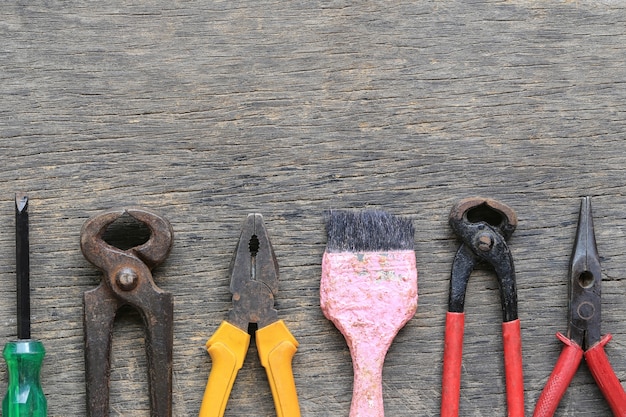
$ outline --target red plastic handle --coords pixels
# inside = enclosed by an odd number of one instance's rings
[[[464,331],[464,313],[447,312],[444,345],[444,356],[442,386],[441,411],[441,417],[457,417],[459,413],[460,381]]]
[[[579,365],[583,355],[583,350],[579,345],[560,333],[555,334],[565,345],[553,370],[539,398],[534,411],[533,417],[552,417],[556,410],[562,397],[567,389]]]
[[[626,416],[626,394],[609,361],[604,350],[604,346],[611,340],[612,336],[608,333],[597,343],[585,352],[584,355],[594,379],[604,395],[615,417],[622,417]]]
[[[522,360],[521,333],[520,319],[502,323],[504,353],[505,373],[508,414],[509,417],[524,417],[524,386]]]

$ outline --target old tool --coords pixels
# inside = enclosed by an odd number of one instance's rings
[[[450,226],[463,242],[456,254],[453,262],[450,285],[449,306],[446,318],[441,410],[441,417],[456,417],[459,413],[459,402],[464,325],[464,304],[467,285],[472,271],[478,263],[483,262],[491,265],[495,270],[499,284],[503,318],[502,324],[508,413],[508,417],[524,417],[524,397],[520,326],[518,316],[515,274],[513,260],[506,242],[516,228],[517,218],[513,210],[500,202],[490,199],[475,197],[462,200],[452,208],[449,219]]]
[[[17,290],[17,334],[18,340],[9,342],[5,346],[3,355],[7,363],[7,369],[9,377],[7,392],[2,404],[3,416],[8,417],[47,417],[47,402],[40,383],[40,371],[45,352],[43,344],[38,340],[31,339],[30,304],[30,283],[29,234],[28,196],[19,192],[15,197],[16,266]]]
[[[113,209],[86,220],[81,232],[81,249],[86,259],[103,271],[104,277],[98,287],[84,293],[84,315],[87,405],[88,417],[107,417],[109,413],[109,391],[110,355],[113,325],[117,310],[126,305],[133,307],[141,314],[146,330],[146,347],[148,366],[148,376],[151,410],[151,417],[170,417],[172,412],[172,357],[173,335],[173,306],[172,295],[159,289],[153,281],[151,270],[165,260],[172,246],[173,232],[170,223],[164,218],[143,208]],[[107,243],[103,238],[108,226],[125,214],[146,225],[150,231],[150,238],[144,243],[126,250],[122,250]]]
[[[601,268],[596,245],[590,197],[583,197],[581,204],[576,238],[570,263],[568,325],[567,336],[557,332],[557,338],[562,341],[565,345],[540,397],[534,411],[533,417],[549,417],[554,414],[581,361],[584,356],[592,374],[615,416],[626,417],[626,394],[605,353],[604,347],[613,337],[609,334],[601,337]]]
[[[199,414],[200,417],[216,417],[223,416],[237,373],[243,364],[250,341],[249,324],[254,323],[257,327],[255,340],[261,364],[266,370],[278,417],[299,417],[300,413],[296,389],[292,371],[292,359],[299,344],[291,334],[283,321],[278,319],[277,312],[274,308],[274,298],[278,289],[278,265],[261,214],[249,214],[244,224],[231,266],[231,276],[230,289],[233,305],[226,319],[207,342],[206,346],[213,362]]]
[[[382,370],[386,354],[398,332],[415,314],[418,300],[416,259],[414,249],[414,229],[410,219],[391,215],[381,210],[355,212],[333,210],[328,217],[327,226],[328,241],[322,262],[322,274],[320,284],[320,306],[325,316],[332,321],[344,336],[349,347],[352,358],[354,374],[353,393],[350,411],[350,417],[384,417]]]

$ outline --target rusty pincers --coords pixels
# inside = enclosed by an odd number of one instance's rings
[[[153,281],[151,270],[165,260],[172,246],[173,232],[171,225],[165,218],[143,208],[112,209],[85,221],[81,231],[81,248],[85,258],[105,273],[99,287],[84,292],[84,327],[87,395],[87,416],[92,417],[107,417],[109,413],[109,392],[110,358],[113,325],[116,313],[122,306],[130,306],[136,309],[142,317],[146,331],[146,346],[151,413],[151,417],[172,417],[172,360],[173,338],[173,304],[172,295],[159,289]],[[125,214],[146,225],[150,231],[149,241],[124,251],[111,245],[102,238],[108,226]]]

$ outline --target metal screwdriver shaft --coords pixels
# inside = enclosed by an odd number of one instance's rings
[[[16,236],[16,267],[17,309],[17,335],[18,339],[30,339],[30,271],[29,248],[29,228],[28,205],[28,197],[24,194],[16,194],[15,204]]]
[[[37,340],[30,339],[30,280],[28,220],[28,197],[22,193],[17,193],[15,199],[16,231],[17,326],[18,330],[18,340],[9,342],[5,346],[3,354],[7,364],[8,380],[7,392],[2,403],[3,417],[47,417],[47,403],[40,382],[40,371],[45,352],[43,344]]]

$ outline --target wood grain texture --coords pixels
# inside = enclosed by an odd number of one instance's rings
[[[353,370],[344,339],[319,310],[320,260],[326,244],[322,212],[330,208],[382,208],[414,219],[419,277],[419,311],[393,342],[384,369],[384,397],[387,416],[438,416],[444,324],[451,262],[458,243],[447,224],[448,209],[459,199],[476,194],[499,199],[517,210],[519,226],[510,242],[516,264],[523,340],[527,415],[531,412],[561,348],[553,333],[566,330],[567,266],[574,237],[580,196],[592,195],[603,274],[603,331],[615,335],[606,350],[620,380],[626,381],[626,290],[625,167],[626,143],[626,8],[621,1],[342,1],[98,1],[16,1],[0,4],[0,203],[0,340],[6,342],[15,336],[13,195],[16,190],[29,191],[31,217],[33,333],[48,349],[42,377],[52,417],[86,416],[82,336],[82,293],[98,284],[101,275],[80,255],[79,230],[88,217],[110,207],[140,203],[167,216],[175,229],[175,245],[167,261],[153,272],[159,286],[175,295],[174,417],[196,416],[211,364],[203,346],[229,309],[228,268],[243,220],[250,211],[262,212],[280,264],[279,313],[300,343],[293,365],[303,416],[348,416]],[[506,415],[497,283],[489,270],[476,270],[468,288],[464,363],[461,388],[461,416]],[[143,330],[138,315],[128,312],[116,322],[113,359],[111,416],[149,416]],[[273,416],[275,411],[264,372],[252,346],[228,404],[226,416]],[[562,402],[556,416],[610,416],[610,411],[583,364]],[[0,390],[6,386],[6,366],[0,365]]]

